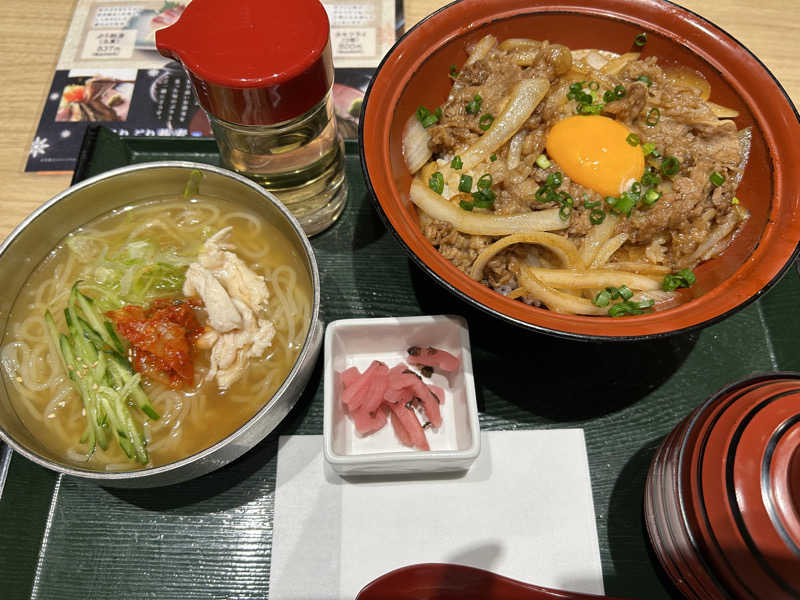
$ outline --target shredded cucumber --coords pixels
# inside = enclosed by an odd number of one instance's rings
[[[88,460],[94,454],[97,445],[104,449],[108,449],[109,439],[114,439],[129,459],[145,465],[149,460],[145,439],[141,428],[133,418],[132,410],[135,406],[152,420],[157,420],[159,416],[140,384],[141,376],[134,371],[124,354],[124,349],[110,322],[104,317],[96,302],[78,289],[80,281],[73,285],[64,314],[69,334],[59,334],[51,313],[47,310],[45,317],[48,332],[66,373],[80,396],[85,410],[87,425],[80,441],[88,444]]]

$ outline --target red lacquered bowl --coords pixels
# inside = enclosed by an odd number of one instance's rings
[[[529,329],[576,339],[631,339],[654,338],[701,327],[716,322],[757,298],[779,279],[797,254],[800,235],[800,124],[797,111],[776,79],[753,54],[721,29],[693,13],[663,0],[566,0],[551,2],[532,0],[461,0],[436,12],[412,28],[385,57],[368,89],[359,131],[362,166],[382,218],[416,262],[441,285],[482,310]],[[467,45],[490,33],[499,38],[526,37],[561,43],[573,48],[598,48],[622,53],[630,50],[632,39],[643,30],[649,35],[643,56],[653,55],[666,62],[677,62],[702,72],[711,85],[711,100],[738,110],[737,128],[752,127],[753,140],[749,163],[737,194],[752,216],[725,254],[699,266],[691,300],[671,310],[621,319],[564,315],[514,301],[476,282],[443,258],[421,233],[415,209],[407,196],[412,181],[401,154],[401,137],[404,124],[419,105],[439,106],[449,94],[449,66],[464,64]]]
[[[800,416],[800,373],[775,373],[752,377],[724,388],[691,414],[665,439],[653,460],[646,484],[645,503],[645,521],[656,555],[675,584],[687,598],[709,600],[740,598],[783,600],[800,597]]]

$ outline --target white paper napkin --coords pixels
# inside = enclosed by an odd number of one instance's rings
[[[598,594],[603,594],[602,573],[583,431],[579,429],[483,432],[481,454],[467,474],[430,476],[424,479],[392,477],[381,481],[345,479],[331,471],[323,458],[321,436],[282,436],[279,449],[269,597],[273,600],[352,600],[365,585],[386,572],[414,563],[443,562],[470,565],[541,586]]]

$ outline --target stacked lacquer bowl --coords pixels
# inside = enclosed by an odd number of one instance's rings
[[[800,373],[773,373],[753,377],[726,387],[693,412],[664,440],[652,463],[646,485],[645,520],[655,552],[666,571],[683,594],[692,599],[746,598],[778,600],[800,597]]]

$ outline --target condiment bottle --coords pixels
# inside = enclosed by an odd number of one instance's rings
[[[325,10],[318,0],[192,0],[175,24],[156,32],[156,42],[159,52],[182,63],[192,83],[197,99],[206,112],[218,144],[222,165],[247,176],[274,193],[297,217],[307,234],[311,235],[327,228],[338,218],[346,203],[347,187],[344,175],[344,146],[337,129],[332,97],[333,71],[329,21]]]

